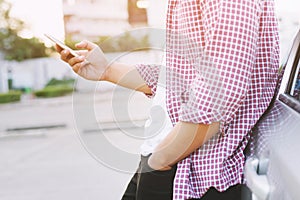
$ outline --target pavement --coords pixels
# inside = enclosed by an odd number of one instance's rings
[[[139,158],[139,148],[143,140],[139,137],[142,132],[142,127],[148,115],[150,100],[143,94],[107,85],[93,92],[89,91],[81,91],[68,96],[46,99],[40,98],[36,99],[25,95],[20,103],[0,104],[0,200],[97,200],[101,199],[110,200],[116,200],[120,199],[128,183],[138,164]]]
[[[144,95],[137,93],[133,94],[134,101],[129,102],[127,108],[131,113],[129,118],[116,125],[113,115],[119,115],[118,110],[113,111],[111,104],[114,91],[110,90],[105,92],[95,99],[94,104],[97,126],[91,127],[89,126],[80,131],[74,116],[74,110],[73,96],[68,96],[49,99],[34,99],[7,105],[0,105],[0,198],[2,200],[51,200],[55,199],[90,200],[99,199],[116,200],[120,198],[128,182],[138,163],[139,146],[143,140],[136,140],[124,133],[139,130],[147,116],[149,101]],[[102,137],[126,155],[126,151],[133,155],[133,159],[121,160],[130,165],[130,169],[126,168],[100,157],[96,153],[104,154],[109,157],[114,157],[119,160],[118,156],[104,148]],[[124,98],[119,101],[128,101],[125,97],[126,90],[119,91]],[[90,93],[82,93],[84,97],[90,96]],[[136,127],[133,122],[139,123]]]

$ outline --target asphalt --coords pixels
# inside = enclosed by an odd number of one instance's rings
[[[137,140],[127,134],[136,131],[140,131],[143,123],[147,116],[149,101],[144,95],[137,93],[131,94],[131,100],[126,99],[126,90],[117,91],[122,94],[117,98],[124,97],[118,100],[128,102],[127,110],[131,113],[120,121],[116,118],[123,112],[111,105],[113,90],[104,92],[94,99],[94,107],[96,124],[86,126],[77,124],[75,107],[81,105],[74,105],[73,96],[68,96],[49,99],[38,99],[24,100],[23,102],[0,106],[0,200],[42,200],[64,199],[81,200],[85,199],[92,200],[101,199],[116,200],[120,198],[128,182],[138,163],[139,146],[143,140]],[[90,92],[76,95],[82,95],[84,99],[91,96]],[[78,114],[87,118],[89,114],[79,112]],[[109,151],[114,148],[120,151],[116,153]],[[129,155],[128,160],[124,159],[120,160],[120,156],[125,157]],[[106,157],[120,161],[115,163]],[[106,145],[103,140],[111,146]]]
[[[68,96],[46,99],[23,96],[21,102],[0,105],[0,200],[100,200],[116,200],[120,199],[128,183],[138,164],[139,158],[139,147],[143,141],[140,137],[142,133],[142,126],[148,115],[148,109],[151,102],[145,95],[109,85],[100,85],[96,91],[81,91]]]

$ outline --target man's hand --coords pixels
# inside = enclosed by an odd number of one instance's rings
[[[156,148],[150,157],[148,161],[149,166],[153,169],[158,170],[162,170],[162,171],[166,170],[171,169],[170,165],[171,166],[188,156],[201,146],[207,141],[219,132],[220,124],[218,121],[208,125],[204,124],[196,124],[185,122],[179,121],[167,136]]]
[[[75,45],[77,49],[82,49],[75,52],[81,56],[72,56],[68,50],[64,50],[56,44],[56,49],[61,55],[61,59],[70,65],[75,72],[82,77],[89,80],[98,81],[102,80],[111,82],[124,87],[142,92],[146,94],[151,94],[151,90],[141,76],[134,65],[129,65],[116,62],[108,63],[108,62],[104,54],[97,44],[87,41],[83,41]]]
[[[73,71],[85,79],[97,81],[106,79],[105,78],[105,72],[108,67],[108,62],[104,54],[97,44],[87,41],[81,41],[80,43],[76,44],[76,48],[80,49],[82,50],[76,51],[80,56],[75,57],[71,55],[69,51],[68,50],[64,50],[57,45],[56,44],[56,49],[61,55],[61,59],[66,62],[72,67]]]

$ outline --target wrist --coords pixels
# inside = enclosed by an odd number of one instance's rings
[[[116,62],[112,62],[114,63],[108,63],[100,79],[102,81],[108,81],[113,83],[118,84],[120,78],[119,75],[120,77],[120,72],[119,72],[122,67],[120,67],[120,64]]]
[[[110,74],[109,76],[110,72],[110,66],[108,66],[103,72],[99,80],[100,81],[109,81],[109,80]]]
[[[155,157],[156,156],[151,155],[148,160],[148,164],[151,169],[156,170],[164,171],[172,169],[172,167],[167,165],[163,165],[163,164],[160,160]]]

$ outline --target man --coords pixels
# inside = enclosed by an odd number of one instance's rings
[[[154,149],[150,157],[146,159],[149,168],[162,172],[174,171],[173,167],[177,162],[177,168],[173,188],[173,199],[177,200],[192,199],[240,199],[240,186],[243,182],[244,151],[251,136],[251,129],[267,108],[273,96],[277,78],[277,72],[279,65],[279,53],[277,20],[274,11],[274,1],[268,0],[169,0],[167,18],[166,73],[166,105],[173,128]],[[68,51],[61,51],[62,59],[69,63],[75,72],[90,80],[105,80],[143,92],[148,95],[155,95],[158,79],[159,67],[144,65],[129,66],[114,62],[110,66],[97,46],[89,42],[83,41],[76,47],[88,50],[79,57],[71,58]]]

